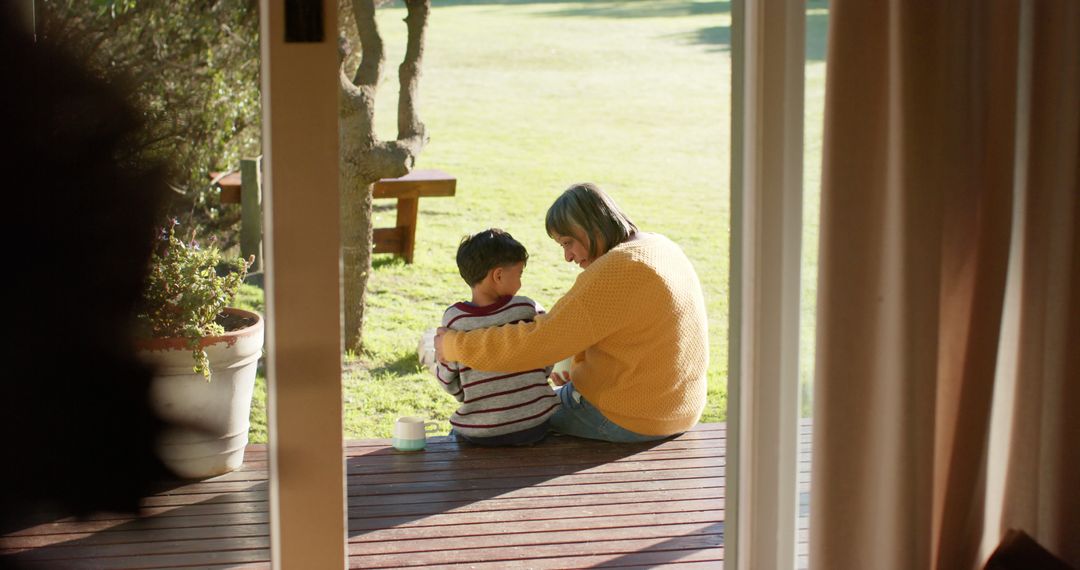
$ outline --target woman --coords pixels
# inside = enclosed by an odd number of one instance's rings
[[[563,248],[565,261],[576,263],[584,270],[564,297],[533,322],[462,332],[439,329],[435,344],[440,360],[460,362],[475,369],[515,372],[541,368],[573,355],[570,373],[553,373],[552,380],[560,389],[561,408],[550,420],[554,431],[580,437],[620,442],[659,440],[686,431],[696,423],[705,405],[708,356],[707,319],[699,279],[680,247],[661,235],[641,232],[616,203],[593,183],[572,185],[549,208],[546,218],[547,233]]]

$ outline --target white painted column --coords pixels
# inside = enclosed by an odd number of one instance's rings
[[[733,75],[731,335],[729,378],[727,508],[725,558],[729,567],[745,570],[790,569],[795,566],[799,413],[798,406],[798,374],[805,42],[805,3],[795,0],[735,0],[733,7]]]
[[[321,24],[322,40],[286,43],[285,0],[261,0],[262,53],[265,257],[267,315],[271,549],[274,568],[344,568],[347,562],[342,420],[341,360],[342,346],[340,225],[338,179],[337,1],[307,2],[296,1],[297,17],[289,28],[291,35],[307,36]]]

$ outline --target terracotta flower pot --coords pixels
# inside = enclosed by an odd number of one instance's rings
[[[182,338],[165,338],[141,340],[137,342],[140,355],[156,369],[151,395],[151,402],[162,418],[173,425],[165,433],[158,445],[159,457],[177,474],[186,478],[205,478],[233,471],[241,465],[248,438],[250,408],[258,360],[261,356],[264,338],[264,320],[256,313],[235,309],[225,309],[226,314],[253,321],[249,326],[217,336],[202,338],[201,345],[210,357],[211,381],[193,371],[192,351]]]

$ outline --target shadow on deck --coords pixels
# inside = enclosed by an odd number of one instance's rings
[[[724,558],[725,424],[703,424],[675,439],[645,444],[608,444],[567,437],[551,437],[533,448],[491,449],[461,446],[445,438],[433,438],[425,452],[405,453],[391,449],[387,440],[349,441],[346,449],[349,525],[348,559],[352,568],[391,568],[466,565],[471,568],[648,567],[669,564],[718,568]],[[269,535],[265,447],[252,445],[241,470],[206,481],[176,484],[145,500],[142,518],[103,514],[81,521],[67,519],[48,521],[0,537],[0,555],[19,565],[65,568],[269,567]],[[809,424],[803,424],[801,492],[808,490]],[[800,549],[805,564],[805,524],[801,524]]]

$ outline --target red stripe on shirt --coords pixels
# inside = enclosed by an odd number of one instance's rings
[[[453,307],[463,312],[475,315],[487,315],[501,308],[512,300],[514,296],[501,296],[494,302],[488,305],[480,306],[467,302],[461,302],[455,303]]]
[[[471,387],[495,381],[501,380],[518,376],[537,372],[544,373],[545,369],[535,369],[521,372],[508,374],[487,378],[466,384],[465,383],[461,384],[463,388],[471,388]]]
[[[476,317],[488,317],[516,307],[526,307],[535,308],[531,303],[513,303],[492,312],[483,314],[462,314],[455,317],[444,326],[448,328],[452,328],[453,324],[460,319]]]
[[[436,376],[439,381],[444,385],[449,386],[452,381],[447,381],[442,379],[438,368],[436,370]]]
[[[559,406],[559,403],[555,403],[540,413],[524,418],[496,424],[466,424],[450,421],[451,425],[456,427],[471,428],[491,428],[504,426],[527,421],[543,416],[555,408]]]
[[[505,395],[523,391],[538,387],[550,387],[546,382],[542,383],[538,383],[529,385],[515,389],[496,393],[489,394],[472,399],[467,399],[461,403],[472,403],[486,399]]]
[[[506,407],[476,410],[464,413],[457,412],[458,417],[463,416],[484,413],[490,413],[504,411],[527,406],[532,404],[545,398],[553,398],[558,397],[553,393],[542,395],[527,402]]]

